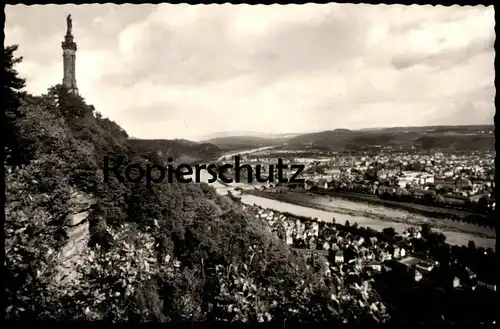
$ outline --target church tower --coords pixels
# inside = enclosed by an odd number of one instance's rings
[[[76,73],[75,69],[76,55],[77,46],[73,39],[72,30],[72,22],[71,15],[67,15],[67,31],[65,36],[65,40],[62,42],[63,56],[63,67],[64,65],[63,79],[62,83],[71,93],[78,94],[78,90],[76,80]]]

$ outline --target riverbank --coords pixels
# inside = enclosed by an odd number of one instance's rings
[[[441,207],[430,205],[426,205],[414,203],[383,199],[378,196],[353,192],[341,191],[319,190],[318,192],[314,192],[314,194],[321,195],[325,195],[335,197],[339,197],[358,202],[363,202],[386,206],[388,207],[410,211],[427,216],[441,218],[455,218],[458,220],[463,220],[470,216],[475,216],[485,218],[486,216],[481,214],[477,214],[470,211],[460,209]]]
[[[495,230],[464,223],[459,223],[448,220],[429,218],[411,214],[392,211],[388,211],[382,207],[377,208],[366,206],[364,207],[359,204],[352,205],[337,199],[329,201],[328,197],[289,192],[281,194],[281,193],[251,190],[246,190],[242,193],[253,195],[299,206],[312,208],[325,211],[354,216],[364,217],[389,223],[397,223],[415,226],[419,226],[423,224],[429,224],[432,228],[460,233],[471,234],[469,235],[487,239],[495,239]],[[357,209],[352,208],[357,207]]]
[[[359,226],[368,227],[377,231],[381,231],[385,228],[390,227],[394,228],[396,232],[401,233],[411,227],[419,228],[419,225],[406,224],[392,221],[384,221],[377,219],[369,218],[365,216],[355,216],[341,213],[337,211],[329,211],[317,209],[310,206],[302,206],[245,193],[241,195],[241,200],[242,204],[260,206],[267,209],[272,209],[279,212],[286,212],[298,216],[316,218],[322,221],[329,222],[334,218],[336,223],[343,225],[348,221],[352,224],[356,222]],[[477,246],[495,249],[496,238],[485,238],[468,233],[465,233],[432,227],[433,231],[443,233],[446,237],[446,243],[459,246],[467,246],[469,241],[474,241]],[[228,190],[227,189],[218,191],[220,193]]]

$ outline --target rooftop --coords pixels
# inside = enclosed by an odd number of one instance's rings
[[[425,268],[435,265],[433,263],[428,261],[417,258],[412,256],[408,256],[400,260],[401,263],[408,266],[412,266],[413,265]]]

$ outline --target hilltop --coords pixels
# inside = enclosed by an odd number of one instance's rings
[[[494,129],[494,125],[461,125],[457,126],[443,125],[439,125],[437,126],[422,126],[392,127],[374,128],[370,128],[360,129],[359,131],[386,133],[395,133],[418,132],[440,132],[471,133],[483,131],[488,131]]]
[[[450,149],[459,150],[494,149],[494,125],[480,125],[472,126],[440,126],[418,127],[400,127],[369,129],[352,131],[346,130],[341,130],[325,131],[316,133],[300,135],[287,141],[288,144],[294,146],[303,146],[308,145],[312,147],[340,150],[354,150],[369,147],[380,147],[389,146],[406,148],[431,149]]]
[[[228,136],[211,139],[206,141],[218,146],[223,150],[228,150],[266,146],[282,145],[286,144],[290,147],[306,147],[336,150],[357,150],[376,147],[392,147],[404,149],[412,148],[423,149],[466,150],[489,149],[494,149],[494,125],[469,125],[465,126],[438,126],[371,128],[357,130],[339,129],[303,134],[282,135],[273,137],[239,136]]]

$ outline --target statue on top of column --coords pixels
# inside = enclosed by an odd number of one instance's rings
[[[70,35],[71,35],[72,31],[72,22],[71,15],[70,13],[67,17],[67,34]]]

